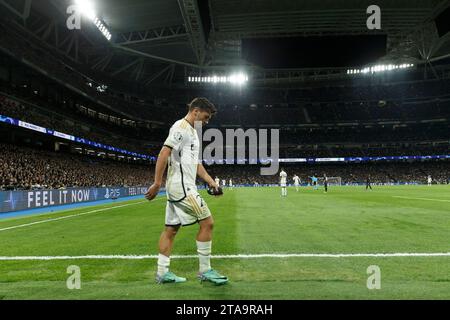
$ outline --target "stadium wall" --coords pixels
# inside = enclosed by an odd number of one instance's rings
[[[12,212],[30,209],[56,206],[79,203],[111,199],[115,199],[132,196],[143,195],[147,192],[148,186],[143,187],[128,187],[106,188],[75,188],[61,189],[14,191],[4,191],[0,192],[0,213]]]

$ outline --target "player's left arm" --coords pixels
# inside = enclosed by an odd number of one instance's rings
[[[207,172],[203,165],[204,164],[198,164],[197,169],[197,176],[198,176],[207,183],[210,187],[219,188],[219,186],[211,177]]]

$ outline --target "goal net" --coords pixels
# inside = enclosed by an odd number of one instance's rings
[[[328,185],[331,186],[341,186],[342,182],[342,181],[341,177],[328,177]],[[324,184],[324,179],[325,178],[322,177],[318,178],[320,186]]]

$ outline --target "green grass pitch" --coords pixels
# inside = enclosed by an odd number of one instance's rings
[[[158,239],[164,223],[165,200],[161,198],[153,202],[140,200],[77,209],[48,214],[0,220],[0,299],[284,299],[450,299],[450,256],[365,257],[361,256],[335,257],[284,257],[212,258],[213,267],[230,278],[230,282],[223,287],[199,282],[195,279],[199,259],[193,258],[172,259],[171,270],[188,278],[188,283],[159,285],[155,284],[156,261],[153,257],[142,259],[78,259],[68,258],[61,260],[5,260],[4,257],[42,256],[129,255],[156,255]],[[373,191],[365,191],[365,187],[331,187],[329,194],[303,187],[299,193],[291,187],[287,198],[281,198],[279,188],[237,188],[226,190],[224,197],[216,198],[204,194],[215,220],[213,255],[257,254],[312,254],[425,253],[450,253],[450,186],[399,186],[375,187]],[[181,228],[175,242],[173,255],[195,255],[195,237],[198,225]],[[81,271],[81,290],[69,290],[66,285],[69,265],[77,265]],[[371,265],[379,266],[381,273],[381,289],[367,289],[367,268]],[[121,207],[93,212],[89,211],[113,206]],[[69,217],[64,219],[47,220],[60,217]]]

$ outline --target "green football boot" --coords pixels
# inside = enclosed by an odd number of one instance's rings
[[[163,275],[162,276],[156,275],[156,281],[158,284],[171,283],[180,283],[185,282],[188,280],[185,278],[176,276],[174,273],[169,271],[170,272],[167,272]]]
[[[204,281],[209,281],[217,285],[222,285],[227,283],[228,282],[228,278],[225,276],[220,274],[216,271],[213,269],[211,269],[205,272],[201,273],[198,274],[198,276],[199,280],[203,282]]]

